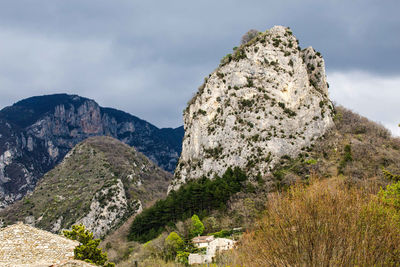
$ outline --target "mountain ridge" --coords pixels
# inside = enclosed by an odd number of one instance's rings
[[[112,136],[142,152],[158,165],[171,172],[174,170],[181,148],[180,141],[183,135],[183,127],[172,129],[165,128],[161,129],[143,120],[128,113],[114,109],[101,107],[93,100],[75,95],[60,94],[31,97],[20,101],[11,106],[3,108],[0,112],[0,209],[21,198],[27,192],[32,191],[40,177],[50,170],[78,143],[91,136]]]
[[[7,225],[20,221],[34,225],[42,229],[54,232],[69,228],[72,224],[82,223],[97,237],[102,237],[121,223],[130,216],[141,211],[143,206],[154,200],[165,196],[166,190],[172,175],[158,167],[140,152],[116,139],[109,137],[97,136],[99,137],[91,137],[76,145],[55,168],[44,175],[33,192],[29,193],[21,200],[8,207],[0,212],[0,219]]]

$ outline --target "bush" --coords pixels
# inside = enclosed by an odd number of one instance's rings
[[[242,45],[247,43],[254,38],[258,36],[259,32],[258,30],[252,29],[251,29],[242,36],[241,43]]]
[[[101,266],[112,267],[116,265],[113,263],[106,263],[108,259],[107,258],[107,254],[102,252],[102,250],[98,247],[100,243],[100,239],[93,239],[93,235],[90,231],[86,230],[84,225],[80,224],[81,225],[73,225],[71,231],[65,230],[63,231],[63,235],[68,238],[72,240],[77,240],[81,244],[74,249],[74,258],[80,260],[81,260]]]
[[[400,262],[400,240],[399,211],[384,202],[381,198],[370,195],[371,191],[378,191],[374,185],[360,188],[346,186],[344,180],[333,178],[322,181],[312,182],[309,187],[299,184],[290,188],[287,193],[275,193],[270,197],[265,214],[258,223],[254,230],[245,234],[240,243],[236,257],[244,266],[394,266]]]
[[[166,255],[165,256],[166,260],[172,260],[176,258],[178,251],[180,251],[184,248],[185,244],[181,237],[175,232],[171,232],[165,240]]]

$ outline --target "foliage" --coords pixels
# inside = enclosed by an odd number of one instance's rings
[[[200,219],[199,218],[195,213],[191,218],[191,228],[190,233],[191,237],[194,237],[202,234],[204,230],[204,226]]]
[[[171,232],[165,240],[166,253],[165,258],[168,260],[176,259],[174,258],[177,256],[177,252],[182,250],[184,248],[185,244],[181,237],[175,232]]]
[[[400,239],[399,210],[392,207],[374,195],[378,189],[375,183],[365,183],[364,187],[346,186],[344,179],[333,178],[320,181],[312,181],[310,186],[299,184],[292,187],[285,193],[273,193],[268,202],[265,214],[256,225],[253,231],[246,233],[241,240],[235,259],[240,261],[245,266],[385,266],[393,266],[400,261]],[[382,196],[399,197],[396,185],[396,194],[390,187]]]
[[[108,259],[107,258],[107,254],[102,252],[102,250],[98,247],[100,243],[100,239],[93,239],[93,235],[90,231],[86,230],[84,225],[80,224],[81,225],[73,225],[71,231],[65,230],[63,231],[63,235],[68,238],[72,240],[77,240],[81,244],[74,249],[74,255],[75,259],[81,260],[101,266],[111,267],[116,265],[113,263],[106,263]]]
[[[174,225],[177,221],[189,218],[195,213],[204,216],[208,214],[214,209],[226,209],[226,204],[232,195],[242,190],[244,186],[244,182],[247,178],[244,172],[237,167],[233,169],[229,168],[221,177],[216,177],[212,180],[205,177],[187,183],[183,185],[176,191],[171,191],[166,199],[157,201],[152,207],[145,209],[142,213],[135,217],[130,230],[129,239],[134,241],[145,242],[154,238],[164,231],[166,225]]]
[[[351,153],[351,146],[348,144],[346,144],[344,148],[344,154],[342,159],[339,164],[338,169],[338,174],[343,174],[344,172],[344,168],[346,167],[347,163],[352,161],[353,159]]]
[[[235,231],[231,230],[221,230],[221,231],[211,234],[212,235],[216,238],[223,238],[231,236]]]
[[[382,201],[386,204],[392,207],[393,207],[399,211],[400,211],[400,182],[396,182],[387,186],[386,190],[382,190],[379,192],[379,196],[380,196]]]
[[[250,29],[249,31],[245,33],[242,37],[241,42],[242,45],[247,43],[254,38],[258,36],[259,32],[259,31],[254,29]]]
[[[188,257],[190,253],[188,252],[182,251],[178,251],[176,258],[176,260],[178,263],[182,263],[183,264],[188,265],[189,261],[188,263]]]
[[[385,177],[389,180],[394,181],[399,181],[400,179],[400,175],[395,175],[390,172],[383,167],[382,168],[382,172]]]

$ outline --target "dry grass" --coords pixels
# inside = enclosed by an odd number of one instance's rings
[[[184,267],[185,265],[174,262],[166,262],[160,259],[146,259],[146,260],[138,262],[138,266],[155,267]],[[131,259],[130,260],[124,261],[117,265],[117,267],[134,267],[135,265],[135,260]]]
[[[400,263],[400,232],[398,212],[382,204],[376,196],[378,188],[375,182],[367,183],[362,187],[349,186],[342,179],[332,178],[321,181],[316,181],[309,186],[299,185],[294,186],[286,193],[273,193],[270,197],[265,214],[252,231],[244,235],[232,261],[249,267],[254,266],[393,266]]]
[[[129,242],[127,239],[130,227],[135,215],[133,215],[120,227],[116,230],[110,234],[106,236],[106,238],[101,242],[100,247],[107,252],[108,258],[111,262],[117,263],[122,261],[128,259],[131,253],[140,248],[140,244],[136,242]]]

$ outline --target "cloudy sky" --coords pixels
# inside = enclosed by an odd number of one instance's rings
[[[102,105],[120,109],[140,117],[160,127],[176,127],[182,124],[182,111],[205,77],[217,67],[221,58],[239,44],[241,36],[249,29],[265,30],[275,25],[289,26],[300,41],[301,47],[312,46],[325,57],[331,98],[337,103],[343,105],[387,126],[396,134],[400,135],[400,71],[400,2],[396,0],[323,0],[286,0],[278,1],[256,0],[204,0],[200,1],[182,0],[157,1],[113,0],[0,0],[0,109],[28,96],[65,92],[76,94],[94,99]]]

